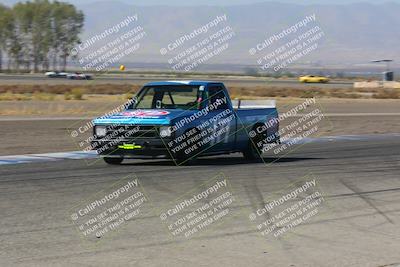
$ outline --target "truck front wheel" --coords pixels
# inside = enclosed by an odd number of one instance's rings
[[[178,150],[177,152],[172,155],[175,159],[175,163],[178,165],[186,165],[190,164],[191,161],[195,160],[196,156],[199,155],[202,150],[204,150],[205,149],[201,146],[195,146],[194,147],[192,143],[188,146]],[[184,132],[183,136],[186,137],[188,136],[193,137],[200,135],[201,131],[196,128],[192,128]],[[202,139],[201,138],[196,141],[197,144],[200,144]],[[188,149],[191,151],[186,151],[186,149],[192,145],[192,149]],[[191,135],[187,134],[190,133],[191,131]]]
[[[104,157],[103,159],[107,164],[114,165],[120,165],[122,163],[123,159],[122,157],[118,158],[120,157]]]

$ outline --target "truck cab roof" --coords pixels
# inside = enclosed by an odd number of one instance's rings
[[[188,81],[164,81],[150,82],[144,85],[147,86],[160,86],[177,85],[185,85],[202,86],[206,86],[210,84],[222,84],[221,82],[207,81],[192,80]]]

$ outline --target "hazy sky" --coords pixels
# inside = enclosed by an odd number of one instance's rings
[[[205,5],[221,5],[244,4],[262,2],[267,2],[262,0],[117,0],[118,1],[134,5]],[[276,0],[272,2],[276,2],[294,3],[303,4],[343,4],[360,2],[379,3],[392,2],[396,3],[400,3],[400,0]],[[102,1],[112,2],[117,1],[115,0],[64,0],[78,5],[83,4]],[[18,0],[0,0],[0,4],[1,3],[9,5],[20,1]]]

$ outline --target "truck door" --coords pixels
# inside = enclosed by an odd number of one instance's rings
[[[209,136],[214,136],[209,143],[210,150],[206,151],[226,151],[234,149],[235,141],[236,122],[236,118],[231,105],[229,96],[226,92],[226,89],[221,85],[209,85],[207,91],[208,97],[208,107],[211,109],[207,117],[208,117],[210,123],[209,128],[210,133]]]

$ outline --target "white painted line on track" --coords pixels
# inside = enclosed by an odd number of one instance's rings
[[[20,155],[4,156],[0,156],[0,165],[20,164],[23,163],[32,163],[43,162],[56,161],[70,159],[88,159],[97,157],[97,153],[94,151],[87,152],[79,151],[74,151],[70,152],[64,152],[52,153],[38,154]]]

